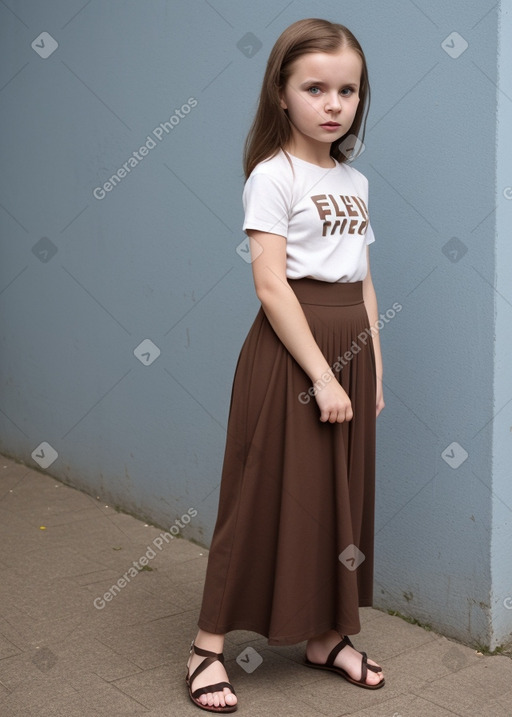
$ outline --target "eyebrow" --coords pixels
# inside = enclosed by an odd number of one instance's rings
[[[314,79],[308,79],[301,83],[301,87],[308,85],[323,85],[327,84],[325,81],[316,79],[312,78]],[[345,86],[357,87],[359,86],[359,82],[349,82],[351,81],[347,82],[341,83],[341,86],[347,87]]]

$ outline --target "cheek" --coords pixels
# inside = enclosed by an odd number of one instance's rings
[[[359,104],[359,99],[355,100],[357,101],[354,101],[351,107],[351,111],[354,116],[357,111]]]

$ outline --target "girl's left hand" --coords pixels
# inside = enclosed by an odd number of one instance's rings
[[[380,413],[385,406],[383,396],[382,379],[377,378],[376,395],[376,417],[378,417]]]

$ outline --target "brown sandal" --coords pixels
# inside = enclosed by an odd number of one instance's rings
[[[381,681],[374,685],[366,683],[367,671],[370,670],[377,673],[383,669],[379,666],[368,664],[367,659],[367,654],[364,652],[359,652],[362,656],[361,673],[361,680],[353,679],[348,672],[342,668],[334,665],[334,661],[341,650],[348,645],[353,648],[353,646],[348,636],[345,636],[331,651],[324,664],[320,664],[314,663],[308,660],[306,655],[304,659],[304,664],[312,668],[332,671],[338,674],[348,681],[360,687],[373,690],[378,689],[384,686],[385,682],[383,677]]]
[[[208,705],[203,705],[197,698],[203,694],[212,693],[217,691],[221,691],[225,687],[229,688],[234,695],[236,695],[234,688],[229,682],[221,682],[198,689],[192,692],[192,684],[195,678],[217,660],[224,665],[224,657],[223,653],[218,654],[198,647],[192,641],[190,651],[191,654],[193,650],[197,655],[205,657],[205,658],[194,671],[191,676],[187,670],[186,680],[190,698],[195,705],[206,711],[218,713],[231,713],[237,711],[237,705],[229,706],[230,705],[216,707]]]

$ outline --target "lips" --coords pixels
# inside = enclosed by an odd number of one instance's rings
[[[326,122],[328,123],[324,123],[320,126],[326,127],[324,126],[331,127],[338,127],[342,126],[338,123],[334,122]]]

